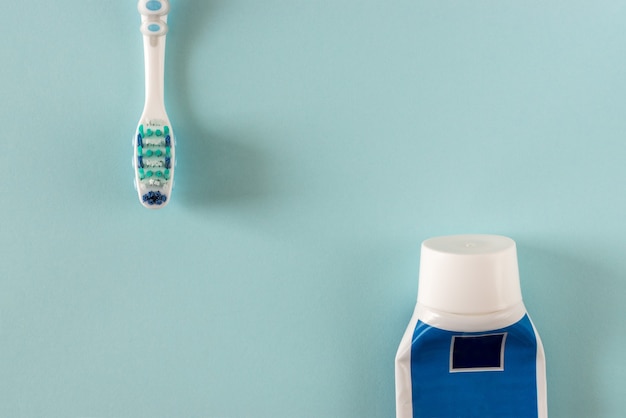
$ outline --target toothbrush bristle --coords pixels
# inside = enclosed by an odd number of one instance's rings
[[[160,205],[166,202],[167,198],[166,195],[162,194],[158,191],[149,191],[149,192],[143,195],[142,197],[143,201],[150,205],[154,205],[155,204]]]
[[[171,170],[172,142],[169,126],[163,123],[159,123],[151,120],[148,125],[140,124],[138,128],[135,145],[136,147],[136,173],[138,190],[143,203],[150,206],[157,205],[162,205],[167,201],[171,188],[172,174]]]

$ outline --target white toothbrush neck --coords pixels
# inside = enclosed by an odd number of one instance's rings
[[[141,16],[141,22],[140,31],[143,35],[145,72],[145,96],[144,117],[167,119],[164,104],[164,72],[165,50],[166,34],[168,30],[167,20],[170,7],[169,0],[138,0],[138,10]]]
[[[153,115],[158,115],[165,114],[164,99],[164,73],[165,51],[166,35],[156,36],[151,36],[143,35],[144,47],[145,79],[145,103],[144,112]]]

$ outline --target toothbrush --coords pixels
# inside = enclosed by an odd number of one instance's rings
[[[143,35],[145,74],[145,104],[133,141],[134,150],[133,163],[135,174],[135,184],[141,204],[147,208],[154,209],[163,207],[169,202],[174,179],[175,147],[174,133],[164,106],[164,68],[166,33],[168,29],[167,22],[167,17],[170,7],[168,0],[139,0],[138,9],[141,16],[141,23],[140,30]]]

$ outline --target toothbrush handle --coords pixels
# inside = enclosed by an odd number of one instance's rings
[[[145,111],[151,114],[165,115],[164,102],[164,69],[166,34],[168,29],[167,22],[167,13],[169,10],[169,2],[166,0],[140,0],[138,6],[142,22],[140,29],[143,35],[144,53],[145,81]]]
[[[145,109],[151,113],[163,113],[164,93],[164,72],[165,50],[165,36],[158,37],[144,36],[144,54],[145,76]]]

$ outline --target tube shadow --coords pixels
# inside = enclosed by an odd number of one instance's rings
[[[612,325],[608,318],[619,318],[618,312],[613,312],[620,306],[615,292],[611,293],[612,283],[619,280],[599,264],[572,254],[558,253],[551,249],[531,247],[518,244],[521,279],[525,303],[542,339],[546,353],[549,410],[560,416],[603,416],[601,379],[599,363],[607,360],[603,353],[607,351],[607,343]]]

